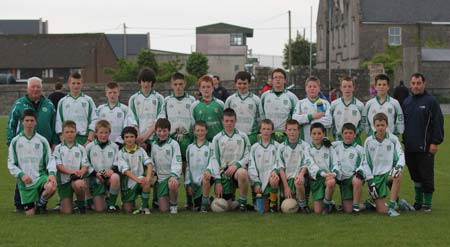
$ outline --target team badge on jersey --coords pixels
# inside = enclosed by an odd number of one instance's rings
[[[341,115],[342,113],[339,109],[336,113],[337,115]]]
[[[35,145],[35,149],[39,149],[40,148],[40,144],[38,143],[36,144]]]
[[[388,113],[391,114],[392,114],[393,110],[392,108],[388,108]]]
[[[97,157],[97,153],[95,151],[93,154],[93,157]]]
[[[185,108],[186,106],[186,109],[190,109],[191,105],[190,104],[186,104]]]
[[[353,159],[354,157],[354,153],[350,153],[349,155],[349,159]]]
[[[152,104],[156,105],[156,100],[152,100]]]
[[[181,155],[176,155],[176,158],[177,162],[181,162],[182,160]]]
[[[254,106],[250,104],[248,106],[249,110],[253,110]]]
[[[355,116],[357,115],[357,110],[352,110],[352,115]]]
[[[47,112],[49,110],[45,107],[43,107],[42,110],[43,112]]]
[[[208,151],[205,151],[204,154],[205,157],[208,157]]]
[[[122,112],[118,112],[117,114],[117,118],[122,118],[123,117],[123,113]]]
[[[86,102],[82,102],[81,104],[83,108],[86,108],[87,104]]]
[[[387,147],[387,151],[391,151],[392,148],[391,145],[388,145]]]
[[[283,103],[284,105],[288,105],[288,100],[283,100]]]
[[[324,159],[328,159],[329,156],[328,153],[324,153]]]
[[[237,140],[237,144],[240,145],[241,145],[242,141],[243,140]]]
[[[166,155],[168,155],[169,157],[170,153],[170,150],[164,150],[166,151]]]
[[[75,158],[79,158],[80,157],[80,153],[79,152],[75,152]]]
[[[112,158],[113,156],[113,152],[111,151],[112,152],[108,152],[108,158]]]

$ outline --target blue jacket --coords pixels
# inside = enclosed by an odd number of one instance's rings
[[[429,144],[438,144],[442,143],[444,136],[444,130],[443,126],[444,122],[443,116],[439,104],[434,97],[425,90],[424,94],[418,95],[412,95],[405,99],[403,103],[403,110],[405,121],[405,130],[403,134],[403,144],[404,142],[406,152],[429,152]]]

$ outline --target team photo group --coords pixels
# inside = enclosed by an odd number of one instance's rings
[[[391,216],[399,216],[402,211],[418,211],[431,212],[434,187],[434,157],[444,137],[443,117],[438,101],[425,90],[426,82],[424,74],[416,73],[409,78],[409,91],[400,102],[387,94],[392,84],[388,75],[380,74],[375,77],[376,95],[364,104],[354,96],[356,84],[352,77],[340,78],[340,99],[322,97],[320,79],[311,75],[305,82],[306,96],[302,99],[285,87],[287,75],[283,69],[274,69],[270,75],[271,82],[260,96],[249,91],[253,79],[250,73],[241,71],[235,75],[235,93],[219,100],[217,77],[204,75],[197,81],[199,96],[195,98],[186,92],[186,81],[183,73],[175,73],[170,80],[172,92],[165,98],[154,89],[156,75],[152,69],[142,69],[137,77],[141,89],[129,98],[127,106],[119,101],[120,84],[112,82],[105,85],[106,103],[96,106],[92,98],[83,93],[83,79],[80,73],[72,73],[67,81],[68,94],[42,96],[42,79],[35,77],[28,79],[26,95],[16,100],[10,111],[7,128],[8,170],[16,179],[14,202],[17,211],[30,215],[47,213],[47,202],[54,195],[58,211],[64,214],[94,212],[145,214],[158,211],[176,214],[181,206],[191,211],[207,212],[242,211],[330,214],[339,211],[356,214],[372,211]],[[414,186],[414,199],[400,197],[400,185]],[[406,168],[412,181],[402,182]],[[185,197],[186,205],[178,204],[179,194]],[[222,96],[225,89],[219,87]]]

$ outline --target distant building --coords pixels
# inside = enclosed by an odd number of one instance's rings
[[[81,72],[85,82],[93,83],[102,82],[107,82],[111,80],[111,76],[105,73],[105,68],[117,68],[117,58],[109,42],[104,34],[99,33],[97,34],[55,34],[17,35],[0,35],[0,73],[11,73],[18,79],[26,79],[33,76],[38,76],[49,82],[57,80],[66,80],[71,71],[77,71]]]
[[[253,29],[222,23],[217,23],[211,25],[201,26],[196,28],[196,51],[208,57],[209,73],[220,76],[221,80],[234,80],[234,76],[239,70],[244,70],[247,59],[247,38],[253,37]]]
[[[119,58],[126,58],[130,60],[137,60],[138,55],[142,49],[150,49],[151,45],[150,40],[150,33],[145,34],[106,34],[107,38],[111,45],[118,59]],[[124,44],[126,41],[127,47],[126,51],[124,51]]]
[[[39,20],[0,20],[0,34],[48,34],[48,21],[42,21],[42,19],[37,19]]]
[[[329,55],[332,69],[359,68],[363,62],[370,60],[376,54],[385,52],[385,46],[399,46],[402,54],[402,62],[395,74],[395,79],[408,81],[410,76],[413,72],[420,71],[427,75],[428,87],[443,88],[450,88],[450,72],[449,68],[450,60],[450,2],[446,0],[394,0],[320,0],[316,26],[317,34],[317,63],[316,68],[321,69],[327,68],[327,50],[331,41]],[[331,3],[331,32],[328,34],[329,20],[329,3]]]

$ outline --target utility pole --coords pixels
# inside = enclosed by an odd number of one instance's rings
[[[127,59],[127,38],[126,29],[127,27],[125,23],[123,23],[123,58],[126,59]]]
[[[351,50],[353,33],[352,26],[351,14],[352,4],[352,0],[349,0],[348,9],[348,48],[348,60],[349,68],[348,66],[349,71],[349,75],[351,78],[352,70],[352,57]]]
[[[289,41],[288,45],[289,47],[288,60],[289,78],[289,83],[292,83],[292,48],[291,31],[291,12],[289,9],[288,13],[289,21]]]
[[[312,28],[313,12],[313,8],[311,5],[311,9],[310,13],[311,11],[310,15],[311,13],[310,19],[311,17],[310,22],[310,39],[309,43],[310,41],[309,54],[309,74],[311,77],[312,73]]]
[[[332,0],[328,0],[328,5],[327,3],[328,11],[328,49],[327,56],[328,62],[327,60],[328,76],[328,90],[331,90],[331,57],[332,43],[333,41],[331,37],[332,31],[332,14],[333,2]]]

